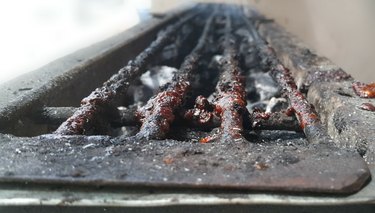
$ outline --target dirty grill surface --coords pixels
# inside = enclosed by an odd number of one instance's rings
[[[27,120],[33,124],[43,126],[43,135],[31,137],[18,137],[10,135],[0,135],[0,182],[26,182],[99,186],[103,185],[165,187],[212,189],[231,189],[291,192],[340,193],[354,193],[364,186],[370,175],[366,164],[356,150],[336,146],[318,114],[305,97],[309,85],[299,89],[292,74],[279,58],[275,50],[258,32],[256,26],[268,20],[253,12],[240,7],[225,5],[203,5],[184,13],[158,33],[148,47],[83,100],[79,107],[66,106],[62,107],[44,106],[34,110]],[[339,81],[343,79],[324,75],[324,82]]]
[[[225,142],[220,142],[209,144],[201,144],[171,140],[156,141],[152,140],[123,144],[119,145],[112,139],[97,136],[81,137],[73,137],[69,136],[52,140],[50,135],[21,141],[8,138],[1,138],[6,142],[1,145],[2,152],[11,153],[0,157],[2,175],[1,180],[6,182],[19,181],[60,184],[76,184],[96,187],[110,185],[129,186],[181,187],[196,188],[235,189],[248,190],[318,192],[351,192],[360,188],[363,182],[367,177],[366,170],[363,163],[355,153],[324,145],[308,145],[302,134],[281,131],[271,132],[266,131],[259,136],[263,139],[255,139],[259,143]],[[184,131],[186,135],[190,131]]]

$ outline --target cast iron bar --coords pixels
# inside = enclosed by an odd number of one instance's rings
[[[295,115],[298,120],[300,125],[308,140],[312,143],[318,143],[332,141],[332,140],[328,134],[326,129],[321,122],[317,113],[304,96],[297,88],[296,84],[289,70],[279,61],[273,48],[270,46],[261,38],[252,22],[250,22],[243,14],[243,18],[254,40],[254,44],[261,59],[262,64],[269,69],[270,74],[277,83],[281,86],[288,97],[292,108],[294,109]]]
[[[34,119],[39,123],[55,125],[61,124],[62,122],[66,120],[74,114],[80,108],[72,107],[44,107],[39,113],[38,111],[34,117]],[[128,107],[121,107],[117,108],[117,112],[118,116],[113,120],[110,121],[111,125],[115,127],[135,125],[139,124],[135,116],[135,114],[137,107],[136,105],[132,105]]]
[[[216,87],[216,93],[217,95],[214,102],[215,106],[215,111],[221,119],[221,125],[220,127],[221,131],[220,135],[221,139],[230,141],[242,139],[243,125],[243,115],[247,112],[246,107],[246,94],[244,86],[243,78],[241,77],[239,65],[236,53],[236,40],[232,34],[232,24],[230,16],[228,12],[225,17],[225,23],[223,47],[224,49],[223,53],[224,55],[221,61],[221,67],[220,65],[221,72],[218,83]]]
[[[301,129],[295,116],[289,116],[282,112],[267,113],[261,112],[253,112],[251,116],[243,116],[244,120],[248,119],[248,123],[252,122],[251,126],[244,126],[244,128],[248,130],[252,129],[257,130],[276,130],[301,131]],[[35,114],[35,118],[38,123],[57,125],[64,121],[74,114],[79,109],[75,107],[46,107],[41,111]],[[197,115],[196,117],[188,116],[176,124],[178,125],[183,124],[198,128],[214,128],[219,127],[221,123],[219,118],[212,112],[205,111],[201,109],[196,109],[192,112],[204,113],[209,119],[206,123],[200,120],[201,115]],[[137,110],[137,106],[133,105],[128,107],[118,107],[118,115],[115,120],[110,121],[111,125],[115,127],[138,125],[138,121],[135,115]],[[189,109],[185,114],[191,114]]]
[[[141,108],[137,111],[137,115],[142,123],[140,130],[136,137],[151,139],[164,139],[170,128],[171,123],[175,120],[175,111],[181,107],[185,99],[188,92],[191,88],[192,81],[194,80],[194,73],[198,66],[199,60],[204,52],[214,15],[213,13],[206,22],[201,36],[199,39],[197,44],[190,54],[185,59],[180,68],[173,78],[173,79],[166,88],[148,101],[146,105]]]

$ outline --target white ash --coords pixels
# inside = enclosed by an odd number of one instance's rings
[[[287,108],[288,106],[288,101],[284,98],[278,98],[272,97],[268,103],[266,108],[266,112],[278,112],[282,110]]]
[[[268,101],[261,101],[255,102],[247,101],[247,103],[246,107],[250,113],[252,111],[255,109],[261,109],[259,110],[265,111],[268,104]]]
[[[215,99],[215,94],[213,94],[209,95],[210,96],[206,99],[211,103],[213,103]]]
[[[251,80],[252,79],[257,92],[258,92],[260,99],[260,101],[268,100],[271,98],[276,96],[277,97],[280,91],[278,86],[274,81],[271,76],[267,73],[259,72],[255,73],[251,73],[250,75]]]
[[[171,81],[175,72],[178,70],[174,67],[162,66],[158,66],[152,68],[143,74],[135,85],[129,88],[128,93],[132,98],[134,103],[138,105],[142,105],[147,102],[150,98],[158,92],[160,87]]]
[[[157,92],[160,87],[171,81],[172,81],[173,76],[177,71],[177,69],[173,67],[163,66],[159,66],[161,67],[155,67],[144,73],[140,78],[142,84],[146,86],[153,91],[154,95]]]
[[[138,128],[134,126],[122,126],[124,127],[117,128],[113,130],[111,135],[113,136],[117,136],[128,137],[133,136],[138,132]]]
[[[221,59],[224,57],[221,55],[216,55],[214,56],[213,56],[210,62],[208,67],[212,69],[217,69],[219,68],[221,64]]]

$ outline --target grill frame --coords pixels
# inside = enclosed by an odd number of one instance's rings
[[[313,197],[305,196],[287,195],[288,202],[285,201],[285,195],[270,195],[259,193],[234,193],[228,192],[225,196],[231,198],[222,198],[221,194],[210,193],[211,198],[205,200],[206,194],[184,192],[176,195],[176,193],[161,192],[144,199],[140,198],[145,194],[144,190],[121,193],[123,195],[130,195],[137,192],[141,196],[134,199],[131,196],[127,201],[117,198],[117,194],[106,191],[95,198],[90,200],[91,195],[97,190],[84,189],[91,192],[84,192],[78,197],[73,199],[67,195],[65,190],[50,191],[58,198],[44,199],[40,199],[33,196],[38,189],[28,189],[21,185],[18,192],[23,193],[24,198],[30,198],[24,200],[10,199],[9,194],[15,193],[17,190],[10,192],[4,189],[0,193],[0,204],[7,205],[53,205],[60,204],[64,205],[93,206],[97,205],[104,206],[136,206],[145,204],[149,206],[176,205],[203,205],[240,204],[295,204],[299,205],[336,204],[344,204],[375,203],[375,196],[371,194],[371,189],[375,188],[372,182],[359,193],[345,198],[333,197]],[[84,61],[78,63],[72,62],[69,67],[61,72],[60,65],[72,60],[73,57],[76,60],[86,53],[79,52],[61,59],[33,73],[34,74],[43,76],[54,67],[60,70],[60,75],[54,77],[57,81],[48,85],[43,85],[37,89],[26,92],[15,98],[13,102],[8,102],[2,105],[0,110],[1,114],[22,116],[22,114],[31,112],[28,110],[45,105],[56,105],[57,101],[53,104],[49,103],[42,103],[37,100],[46,100],[55,94],[47,94],[51,91],[56,91],[53,84],[62,85],[68,81],[66,77],[74,73],[78,73],[77,69],[81,71],[86,69],[101,60],[112,60],[111,54],[118,54],[119,49],[124,49],[133,48],[126,46],[141,42],[135,42],[135,38],[141,36],[147,36],[146,34],[151,31],[156,33],[158,29],[170,22],[175,16],[186,10],[185,9],[157,20],[152,20],[144,26],[138,26],[136,27],[144,30],[133,29],[122,34],[130,37],[124,41],[120,41],[125,38],[118,39],[121,36],[110,39],[97,46],[82,51],[86,52],[96,53],[98,49],[101,49],[101,54],[88,56]],[[17,123],[16,120],[5,120],[10,117],[17,118],[16,116],[3,116],[1,122],[6,122]],[[28,77],[29,74],[13,81],[15,82],[21,82]],[[25,103],[24,96],[31,96],[32,98]],[[4,89],[7,94],[7,98],[13,90]],[[108,193],[115,197],[108,202]],[[21,102],[27,108],[18,108]],[[89,91],[99,85],[89,86]],[[5,88],[13,83],[12,82],[2,86]],[[108,44],[116,43],[117,40],[118,44],[108,46]],[[47,83],[52,79],[45,79]],[[87,91],[84,90],[81,92],[87,94]],[[128,35],[134,33],[133,37]],[[79,77],[78,79],[84,79],[84,77]],[[145,30],[146,26],[151,27]],[[370,170],[374,173],[374,168]],[[77,97],[85,96],[83,94]],[[72,101],[81,99],[72,99]],[[15,197],[20,198],[17,194]]]
[[[223,208],[225,206],[241,205],[243,209],[248,209],[252,206],[259,208],[266,206],[280,210],[280,206],[295,206],[308,208],[323,207],[328,208],[327,212],[331,211],[339,206],[344,206],[348,208],[352,206],[356,207],[355,210],[345,209],[349,212],[358,212],[357,206],[361,204],[361,209],[375,204],[375,182],[371,181],[368,185],[356,194],[345,196],[334,196],[326,195],[314,196],[301,194],[297,195],[268,193],[228,192],[187,191],[171,190],[126,189],[104,188],[93,189],[82,187],[75,187],[71,188],[67,187],[62,188],[51,186],[46,187],[21,185],[0,185],[0,207],[5,206],[28,206],[45,207],[49,206],[70,207],[115,207],[130,208],[138,207],[149,208],[152,212],[155,207],[164,207],[164,208],[176,206],[198,208],[207,206]],[[375,173],[375,166],[369,167],[373,176]]]

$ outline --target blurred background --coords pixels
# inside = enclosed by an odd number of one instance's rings
[[[50,62],[82,48],[86,47],[115,35],[129,28],[150,17],[152,13],[164,13],[173,8],[194,2],[185,0],[51,0],[14,0],[0,2],[0,24],[2,28],[0,36],[0,84],[22,74],[36,69]],[[274,19],[289,31],[295,34],[320,54],[328,57],[360,81],[369,82],[375,81],[375,1],[371,0],[242,0],[235,1],[215,0],[200,0],[204,2],[221,2],[251,5],[267,16]]]

